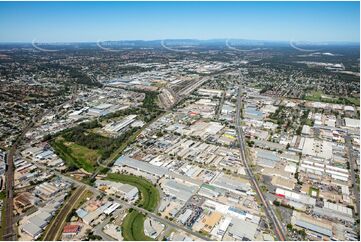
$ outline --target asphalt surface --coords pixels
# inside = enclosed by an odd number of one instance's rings
[[[95,226],[93,230],[95,235],[102,237],[103,240],[110,241],[115,241],[117,240],[107,234],[103,232],[104,227],[109,223],[110,223],[111,217],[107,217],[104,221]]]
[[[132,208],[135,210],[155,219],[156,220],[172,228],[184,231],[198,238],[198,239],[205,240],[209,241],[210,239],[207,237],[202,235],[174,222],[168,220],[161,217],[154,213],[144,209],[128,203],[124,201],[119,199],[115,196],[109,195],[98,189],[94,187],[87,184],[81,182],[73,178],[64,175],[59,172],[55,171],[53,171],[55,175],[62,177],[64,180],[69,181],[73,183],[78,186],[84,186],[95,194],[102,194],[106,197],[111,198],[116,202],[122,205],[123,208],[128,208],[126,209]],[[50,169],[47,167],[39,164],[35,164],[39,167],[45,169]]]
[[[274,212],[272,208],[266,200],[260,188],[257,180],[254,175],[252,171],[249,167],[247,157],[245,153],[246,149],[245,141],[242,129],[240,125],[241,121],[241,117],[240,112],[242,105],[241,92],[242,88],[240,83],[239,87],[237,99],[237,105],[236,122],[237,136],[240,148],[241,159],[252,184],[264,207],[266,214],[273,226],[275,234],[278,240],[283,241],[287,240],[282,224],[278,219]]]

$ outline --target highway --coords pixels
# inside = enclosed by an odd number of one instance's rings
[[[265,210],[266,214],[273,226],[275,234],[278,240],[282,241],[286,241],[286,236],[281,223],[278,219],[274,212],[272,208],[266,200],[260,188],[257,180],[254,175],[252,170],[249,167],[247,157],[245,153],[246,149],[245,141],[243,131],[241,127],[241,113],[240,113],[242,106],[242,97],[241,99],[242,87],[240,82],[239,86],[237,99],[237,103],[236,122],[237,136],[240,147],[240,153],[241,159],[243,163],[248,176],[249,176],[251,183],[262,203]]]

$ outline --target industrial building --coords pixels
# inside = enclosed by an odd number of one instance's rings
[[[139,192],[137,188],[128,184],[124,184],[119,182],[115,182],[104,180],[95,180],[95,185],[100,189],[105,191],[110,194],[113,194],[118,195],[128,200],[129,201],[134,201],[138,199],[138,194]]]
[[[317,234],[317,235],[321,235],[320,239],[324,238],[322,236],[326,236],[325,240],[331,238],[333,234],[332,230],[332,226],[329,221],[324,220],[320,219],[317,219],[308,215],[294,211],[293,214],[292,219],[292,223],[297,226],[313,232]]]
[[[191,184],[183,183],[173,179],[166,179],[162,184],[162,189],[163,187],[165,193],[181,201],[185,202],[194,194],[198,187],[198,186]]]
[[[144,172],[153,176],[160,177],[164,176],[168,171],[168,170],[162,167],[158,167],[153,165],[146,162],[141,161],[133,159],[127,156],[120,156],[115,162],[113,167],[117,167],[122,168],[123,166],[131,168],[135,170]]]

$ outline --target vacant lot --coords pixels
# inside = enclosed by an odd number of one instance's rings
[[[95,169],[97,159],[101,156],[97,150],[92,150],[86,147],[76,144],[72,142],[65,142],[61,137],[57,137],[51,144],[52,146],[62,159],[66,162],[69,167],[74,168],[82,168],[88,172],[93,172]]]

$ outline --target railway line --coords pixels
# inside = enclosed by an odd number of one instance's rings
[[[51,241],[58,240],[59,237],[62,232],[62,229],[66,221],[66,219],[69,214],[74,208],[78,199],[81,198],[82,194],[86,191],[86,187],[83,185],[84,186],[79,186],[71,195],[69,199],[65,201],[65,205],[61,208],[58,214],[53,218],[52,222],[48,225],[50,229],[46,231],[44,235],[42,240],[47,241]]]
[[[265,210],[266,214],[273,226],[276,237],[277,235],[277,240],[283,241],[287,240],[286,236],[281,223],[278,219],[274,212],[272,208],[266,200],[259,186],[258,182],[248,164],[247,155],[246,157],[245,150],[246,150],[245,141],[242,128],[240,127],[241,117],[240,112],[242,104],[241,93],[241,83],[239,87],[237,99],[237,105],[236,122],[237,136],[240,148],[241,159],[243,163],[248,176],[249,176],[251,183],[262,203]]]

